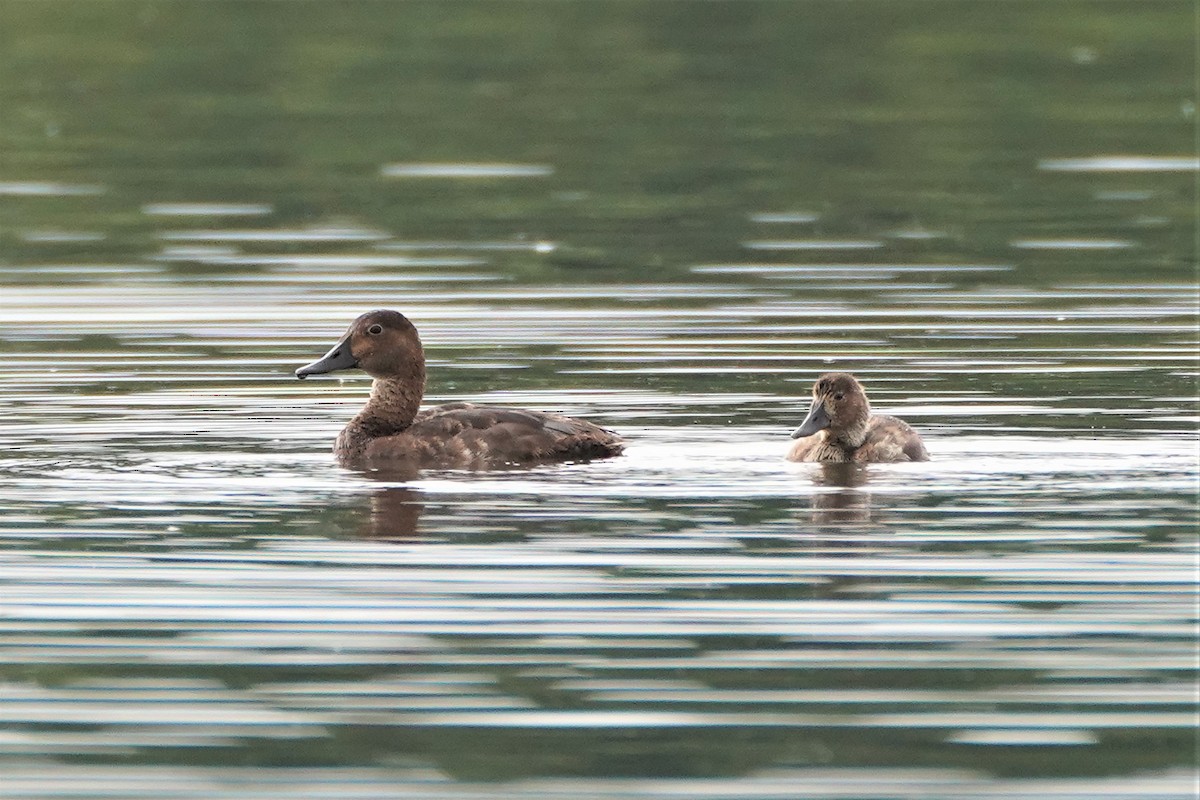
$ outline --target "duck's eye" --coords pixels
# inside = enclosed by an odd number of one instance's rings
[[[844,393],[838,393],[834,394],[834,399],[839,401],[843,399],[844,397]]]
[[[378,335],[382,333],[383,329],[380,324],[374,324],[367,329],[368,334],[373,335]]]

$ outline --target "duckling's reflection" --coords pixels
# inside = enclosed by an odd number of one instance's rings
[[[870,522],[872,517],[871,498],[869,493],[858,488],[868,483],[868,471],[866,467],[856,463],[822,463],[820,472],[813,476],[814,483],[819,486],[838,487],[830,491],[819,491],[813,494],[811,505],[813,523],[823,525],[835,525],[856,524]]]

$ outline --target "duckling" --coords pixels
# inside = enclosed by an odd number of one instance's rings
[[[402,314],[391,310],[376,310],[357,317],[343,337],[324,357],[295,371],[297,378],[359,367],[374,379],[368,402],[337,436],[333,451],[339,462],[350,467],[375,464],[482,469],[511,465],[583,460],[616,456],[622,452],[624,443],[617,434],[586,421],[551,413],[457,402],[420,411],[426,378],[424,351],[415,326]]]
[[[829,373],[820,376],[813,387],[813,403],[803,423],[790,436],[797,441],[787,455],[787,460],[809,462],[883,462],[928,461],[929,456],[919,434],[902,420],[889,416],[872,414],[864,388],[853,375],[846,373]]]

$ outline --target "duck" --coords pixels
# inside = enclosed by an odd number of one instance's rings
[[[812,390],[813,402],[804,422],[790,435],[796,440],[786,457],[791,462],[847,462],[866,463],[928,461],[929,455],[919,434],[905,422],[893,416],[873,414],[863,385],[850,373],[827,373],[818,377]]]
[[[553,413],[459,402],[420,410],[426,383],[426,363],[422,344],[414,323],[398,311],[383,309],[368,312],[355,319],[341,339],[321,358],[294,371],[297,379],[348,369],[359,368],[374,379],[368,401],[337,436],[333,450],[338,462],[348,467],[409,465],[418,467],[480,469],[565,461],[583,461],[620,455],[625,445],[620,435],[584,420]]]

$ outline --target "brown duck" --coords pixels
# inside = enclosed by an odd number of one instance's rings
[[[787,456],[788,460],[808,462],[883,462],[928,461],[929,456],[918,433],[902,420],[889,416],[872,414],[866,394],[860,382],[849,373],[829,373],[820,376],[813,387],[813,403],[805,420],[791,435],[796,441]]]
[[[369,401],[336,438],[334,454],[345,465],[400,464],[423,467],[484,468],[544,462],[584,460],[619,455],[624,442],[615,433],[583,420],[551,413],[457,403],[419,410],[426,383],[425,358],[417,330],[405,316],[392,310],[376,310],[356,318],[340,341],[322,358],[295,371],[298,378],[358,367],[374,378]]]

